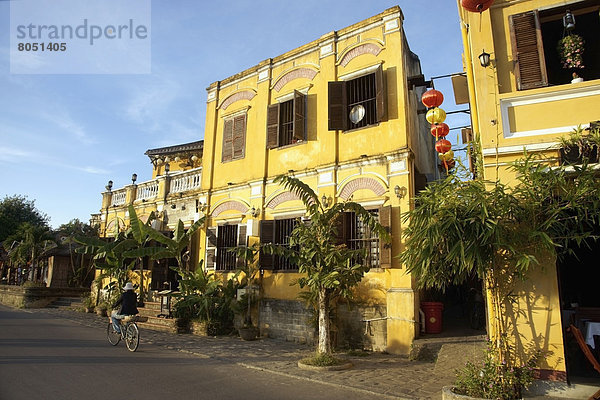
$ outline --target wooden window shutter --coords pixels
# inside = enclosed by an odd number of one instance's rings
[[[346,86],[346,82],[342,81],[333,81],[328,83],[328,130],[348,130],[348,120]]]
[[[548,86],[548,81],[539,18],[537,10],[509,16],[509,21],[513,55],[516,63],[514,71],[518,90],[528,89]]]
[[[238,231],[237,246],[247,246],[247,225],[243,224],[239,224],[241,225],[238,225]],[[245,261],[239,257],[237,257],[236,264],[239,267],[243,267]]]
[[[350,238],[350,232],[349,230],[351,225],[350,220],[353,216],[353,214],[349,212],[345,212],[338,215],[335,221],[336,229],[335,243],[339,245],[343,244],[347,245]]]
[[[216,263],[217,239],[217,227],[208,227],[207,230],[207,238],[205,262],[205,269],[215,269]]]
[[[233,159],[237,159],[244,158],[245,154],[245,145],[246,123],[246,119],[248,115],[245,114],[234,117],[233,122],[232,146],[233,150]]]
[[[293,141],[301,141],[305,140],[305,129],[306,109],[305,111],[306,103],[306,96],[302,93],[295,90],[294,93],[294,98],[293,105],[294,111],[293,134]]]
[[[380,65],[375,72],[375,78],[376,100],[376,121],[379,122],[383,121],[385,118],[387,109],[386,94],[384,81],[383,70],[382,66]]]
[[[379,243],[380,251],[380,266],[383,268],[390,268],[392,261],[392,252],[391,243],[387,243],[380,239]],[[392,218],[391,206],[383,206],[379,208],[379,220],[381,225],[391,234]]]
[[[228,119],[224,121],[223,139],[222,158],[222,162],[231,161],[233,158],[233,119]]]
[[[269,105],[267,109],[267,149],[277,148],[279,145],[279,125],[280,105],[278,102],[277,104]]]
[[[275,220],[264,220],[260,222],[259,228],[260,232],[260,243],[262,244],[273,243],[274,238]],[[261,249],[259,253],[259,264],[261,268],[267,270],[271,270],[275,269],[275,255],[266,253]]]

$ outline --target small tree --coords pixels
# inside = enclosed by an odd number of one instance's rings
[[[52,249],[57,246],[51,231],[46,225],[35,225],[28,222],[23,222],[19,227],[15,233],[7,238],[4,242],[4,246],[8,251],[8,255],[9,259],[13,265],[26,265],[31,267],[32,273],[32,279],[36,280],[40,260],[45,256],[47,251]]]
[[[339,297],[351,297],[353,288],[359,283],[369,268],[357,261],[364,255],[363,250],[353,250],[338,242],[340,222],[344,212],[354,212],[371,229],[378,234],[381,240],[387,240],[389,235],[385,228],[366,210],[360,204],[353,202],[341,202],[328,207],[321,203],[317,195],[308,185],[296,178],[285,176],[279,176],[274,181],[299,196],[306,208],[308,221],[299,221],[292,231],[289,240],[289,246],[271,244],[264,246],[267,251],[285,256],[298,267],[300,273],[305,275],[295,282],[302,288],[306,288],[317,298],[318,310],[318,339],[317,352],[318,356],[331,354],[329,309],[333,300]]]
[[[403,232],[405,247],[399,258],[416,279],[420,287],[444,289],[449,283],[462,283],[468,276],[475,275],[482,279],[490,293],[489,304],[497,365],[503,369],[517,368],[518,355],[507,339],[509,329],[506,310],[514,297],[513,291],[517,283],[527,279],[529,273],[538,263],[538,256],[543,253],[555,255],[568,250],[572,243],[590,243],[599,237],[593,232],[600,222],[600,181],[594,171],[586,165],[577,166],[570,173],[563,168],[550,169],[547,163],[542,163],[527,154],[525,158],[514,163],[512,167],[517,173],[518,182],[513,188],[499,182],[463,181],[453,174],[443,180],[431,183],[418,195],[413,209],[403,215],[408,225]],[[518,383],[506,398],[519,398],[522,386]]]

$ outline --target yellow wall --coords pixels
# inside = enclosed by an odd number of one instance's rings
[[[475,131],[481,132],[481,142],[484,155],[484,177],[492,181],[498,180],[510,184],[514,182],[515,174],[509,168],[509,163],[522,157],[524,148],[545,158],[550,165],[557,165],[559,139],[578,125],[600,119],[600,80],[523,90],[518,90],[513,70],[515,57],[512,50],[508,16],[536,9],[547,9],[564,5],[571,2],[554,0],[525,0],[521,1],[497,0],[491,8],[481,14],[465,12],[459,5],[459,15],[469,28],[465,56],[470,58],[473,68],[466,71],[474,80],[472,99],[477,110]],[[507,317],[517,329],[515,340],[521,347],[532,342],[539,349],[551,352],[542,362],[540,368],[565,372],[565,366],[556,267],[556,259],[543,256],[540,269],[533,274],[528,281],[517,288],[519,295],[518,301]],[[481,66],[477,57],[482,49],[491,54],[492,65],[486,68]],[[559,62],[546,59],[546,62]]]

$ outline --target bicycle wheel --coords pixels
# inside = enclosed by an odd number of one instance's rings
[[[134,352],[138,348],[139,342],[139,331],[137,325],[134,323],[130,323],[126,325],[125,338],[126,345],[129,351]]]
[[[108,340],[111,345],[116,346],[119,342],[121,339],[121,335],[114,328],[113,324],[109,321],[107,328],[107,334]]]

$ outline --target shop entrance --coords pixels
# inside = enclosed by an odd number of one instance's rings
[[[567,373],[569,381],[593,380],[600,383],[600,372],[596,371],[584,353],[582,346],[588,346],[592,354],[600,364],[600,298],[599,294],[600,272],[600,242],[593,243],[589,246],[573,244],[572,253],[560,256],[557,265],[561,307]],[[586,345],[578,344],[574,334],[567,330],[572,323],[581,333]],[[596,230],[596,234],[600,234],[600,225]]]

